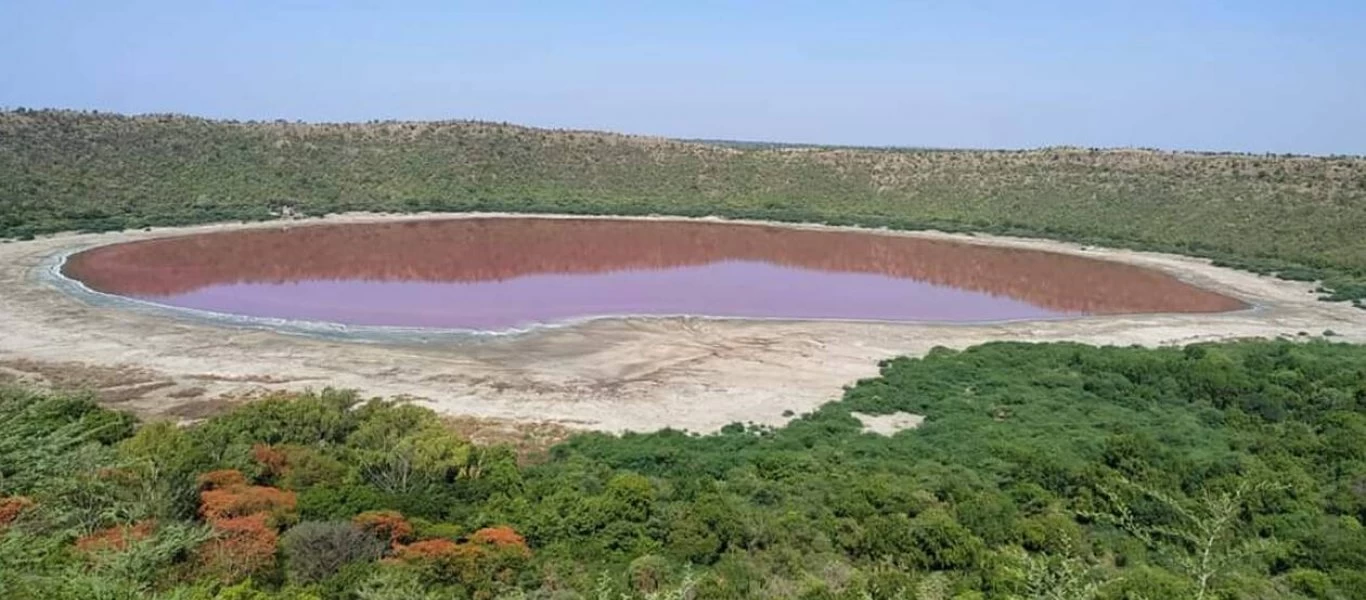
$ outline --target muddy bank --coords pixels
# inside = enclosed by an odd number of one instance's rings
[[[1311,286],[1215,267],[1203,260],[1139,252],[1083,248],[1059,242],[930,233],[875,233],[916,240],[965,242],[989,248],[1041,250],[1155,269],[1179,280],[1238,299],[1254,308],[1227,313],[1094,316],[1073,320],[964,325],[718,320],[679,318],[608,319],[471,342],[412,344],[367,344],[283,334],[261,329],[223,326],[87,302],[57,288],[42,271],[57,256],[93,246],[191,233],[279,228],[281,223],[209,226],[111,234],[70,235],[0,245],[0,355],[6,379],[42,379],[42,373],[76,368],[137,371],[137,382],[120,381],[109,402],[145,414],[189,419],[223,407],[225,399],[273,389],[347,387],[375,395],[413,397],[445,413],[607,430],[651,430],[668,426],[708,432],[735,420],[781,424],[785,410],[802,413],[838,396],[844,384],[875,374],[877,360],[901,354],[920,354],[937,345],[963,347],[991,340],[1072,340],[1090,343],[1155,345],[1241,337],[1336,333],[1345,341],[1366,341],[1366,311],[1317,301]],[[397,222],[436,216],[341,215],[325,222]],[[797,226],[800,231],[836,230],[840,228]]]

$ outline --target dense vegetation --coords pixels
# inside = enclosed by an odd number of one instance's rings
[[[0,113],[0,237],[20,237],[71,229],[98,231],[228,220],[261,220],[292,211],[313,215],[345,211],[535,211],[568,213],[705,215],[1027,235],[1208,256],[1234,266],[1305,280],[1323,280],[1336,299],[1366,300],[1366,159],[1182,153],[1061,148],[1026,151],[889,150],[694,143],[587,132],[543,130],[476,122],[342,124],[238,123],[173,116],[132,117],[77,112],[20,110]]]
[[[579,435],[532,464],[520,464],[509,448],[474,446],[455,436],[427,410],[331,391],[255,402],[191,427],[141,423],[77,397],[12,389],[0,390],[0,597],[16,600],[156,597],[194,599],[627,598],[1361,598],[1366,578],[1366,348],[1341,344],[1264,341],[1154,349],[1000,343],[885,362],[882,377],[860,382],[837,401],[778,430],[734,425],[717,434]],[[922,427],[889,437],[865,433],[850,412],[884,414],[899,410],[927,416]]]

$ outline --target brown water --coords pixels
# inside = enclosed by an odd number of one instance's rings
[[[63,272],[95,290],[173,306],[239,315],[367,325],[494,330],[608,315],[692,315],[724,317],[962,322],[981,322],[1101,314],[1229,311],[1244,307],[1240,301],[1183,283],[1169,275],[1132,266],[1061,254],[885,235],[732,224],[666,221],[492,218],[303,226],[215,233],[104,246],[71,256]]]

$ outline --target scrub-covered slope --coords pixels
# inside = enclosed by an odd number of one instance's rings
[[[546,130],[479,122],[321,124],[225,122],[178,116],[128,116],[57,111],[0,112],[0,238],[76,229],[102,230],[242,219],[266,219],[285,211],[318,214],[346,211],[476,210],[727,216],[1008,233],[1133,246],[1214,257],[1257,270],[1281,271],[1300,278],[1330,278],[1343,296],[1366,297],[1366,159],[1175,153],[1135,150],[945,151],[723,146],[593,132]]]

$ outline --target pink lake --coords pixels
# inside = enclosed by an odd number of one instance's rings
[[[63,272],[95,290],[170,306],[237,315],[372,326],[499,330],[603,316],[652,315],[788,319],[837,319],[963,323],[1105,314],[1172,312],[1218,312],[1243,308],[1241,301],[1190,285],[1157,271],[1070,255],[890,235],[721,223],[634,220],[485,218],[303,226],[247,230],[158,239],[100,247],[71,256]]]

